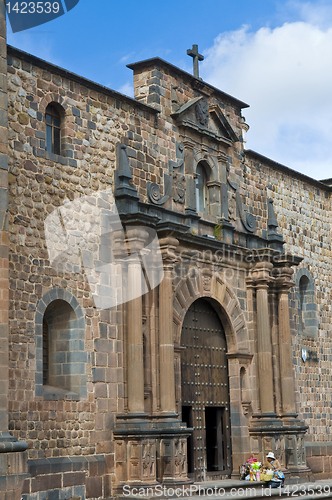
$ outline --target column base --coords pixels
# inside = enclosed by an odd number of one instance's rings
[[[255,415],[250,425],[249,430],[252,451],[258,455],[261,461],[264,460],[268,452],[273,452],[283,467],[293,475],[302,470],[304,474],[309,474],[310,472],[306,465],[306,453],[305,449],[304,436],[308,428],[303,422],[296,418],[297,414],[288,414],[283,416],[283,418],[271,418],[271,414],[268,416]]]
[[[0,437],[0,500],[11,497],[14,500],[19,500],[21,499],[24,480],[29,477],[28,471],[27,450],[28,445],[23,441],[19,441],[7,432],[1,432]]]
[[[185,484],[190,482],[187,476],[187,439],[191,433],[187,426],[173,416],[161,415],[157,417],[140,419],[133,419],[131,415],[118,415],[113,433],[115,444],[115,478],[113,494],[123,494],[125,484],[130,488],[140,488],[155,487],[162,484],[177,485]]]

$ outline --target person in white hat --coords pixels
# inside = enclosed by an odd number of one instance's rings
[[[269,452],[266,457],[266,459],[263,465],[264,470],[265,469],[280,470],[281,468],[280,462],[275,458],[275,456],[273,452]]]

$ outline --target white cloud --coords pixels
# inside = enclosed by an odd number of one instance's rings
[[[205,60],[202,64],[201,73],[205,80],[233,96],[250,104],[250,109],[244,109],[243,113],[251,127],[247,135],[247,147],[301,172],[316,178],[332,177],[332,150],[330,143],[332,136],[332,27],[326,27],[326,19],[332,19],[332,8],[322,3],[320,10],[308,2],[301,4],[291,1],[290,6],[299,10],[299,21],[286,23],[273,29],[264,27],[255,32],[250,31],[249,26],[244,26],[239,30],[220,34],[214,41],[214,45],[205,53]]]
[[[127,82],[124,84],[118,89],[116,90],[119,92],[130,97],[134,97],[134,91],[133,84],[128,82]]]
[[[132,59],[134,57],[135,53],[134,51],[131,52],[122,57],[119,62],[122,64],[124,64],[128,62],[128,60]]]

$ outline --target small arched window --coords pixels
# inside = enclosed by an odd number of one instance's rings
[[[317,308],[315,296],[315,283],[310,273],[307,269],[303,268],[297,271],[296,276],[296,297],[298,300],[298,306],[297,325],[299,333],[310,337],[317,337],[318,333],[318,325]]]
[[[48,384],[49,374],[49,342],[48,325],[44,317],[43,319],[43,385],[47,385]]]
[[[46,150],[50,153],[60,155],[61,147],[61,118],[59,113],[54,104],[49,104],[46,109],[45,115],[46,121]]]
[[[68,391],[81,395],[85,395],[85,381],[86,377],[85,372],[85,364],[87,360],[87,353],[85,352],[84,337],[84,329],[80,327],[76,314],[72,306],[60,298],[50,303],[46,309],[43,318],[43,341],[42,345],[43,367],[43,385]]]
[[[305,325],[306,313],[307,303],[309,298],[308,291],[309,284],[309,280],[307,276],[303,275],[300,280],[299,285],[299,296],[300,300],[299,309],[299,319],[302,332],[305,332]]]
[[[208,179],[205,167],[201,163],[197,165],[196,174],[196,203],[197,211],[201,213],[208,213],[208,196],[207,183]]]

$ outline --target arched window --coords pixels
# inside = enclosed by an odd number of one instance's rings
[[[202,163],[199,163],[196,170],[196,206],[197,212],[204,213],[208,213],[208,196],[207,183],[208,179],[205,167]]]
[[[300,280],[299,285],[299,318],[300,326],[303,332],[305,331],[305,323],[306,315],[307,299],[309,298],[308,294],[309,280],[307,276],[303,275]]]
[[[298,311],[297,318],[298,333],[311,337],[317,337],[318,333],[318,326],[317,309],[315,297],[315,283],[310,273],[307,269],[303,268],[296,273],[296,287],[297,307]]]
[[[60,155],[61,149],[61,119],[60,114],[56,108],[54,104],[49,104],[46,109],[45,115],[46,123],[46,150],[50,153]]]
[[[43,385],[44,385],[48,384],[49,372],[49,344],[48,340],[49,336],[48,335],[48,326],[44,318],[43,320]]]
[[[78,395],[84,395],[85,389],[85,364],[87,360],[87,354],[84,347],[84,329],[80,328],[76,314],[70,304],[63,300],[58,299],[51,302],[46,309],[43,318],[42,356],[43,368],[43,384],[49,393],[54,393],[54,388],[74,393]]]

